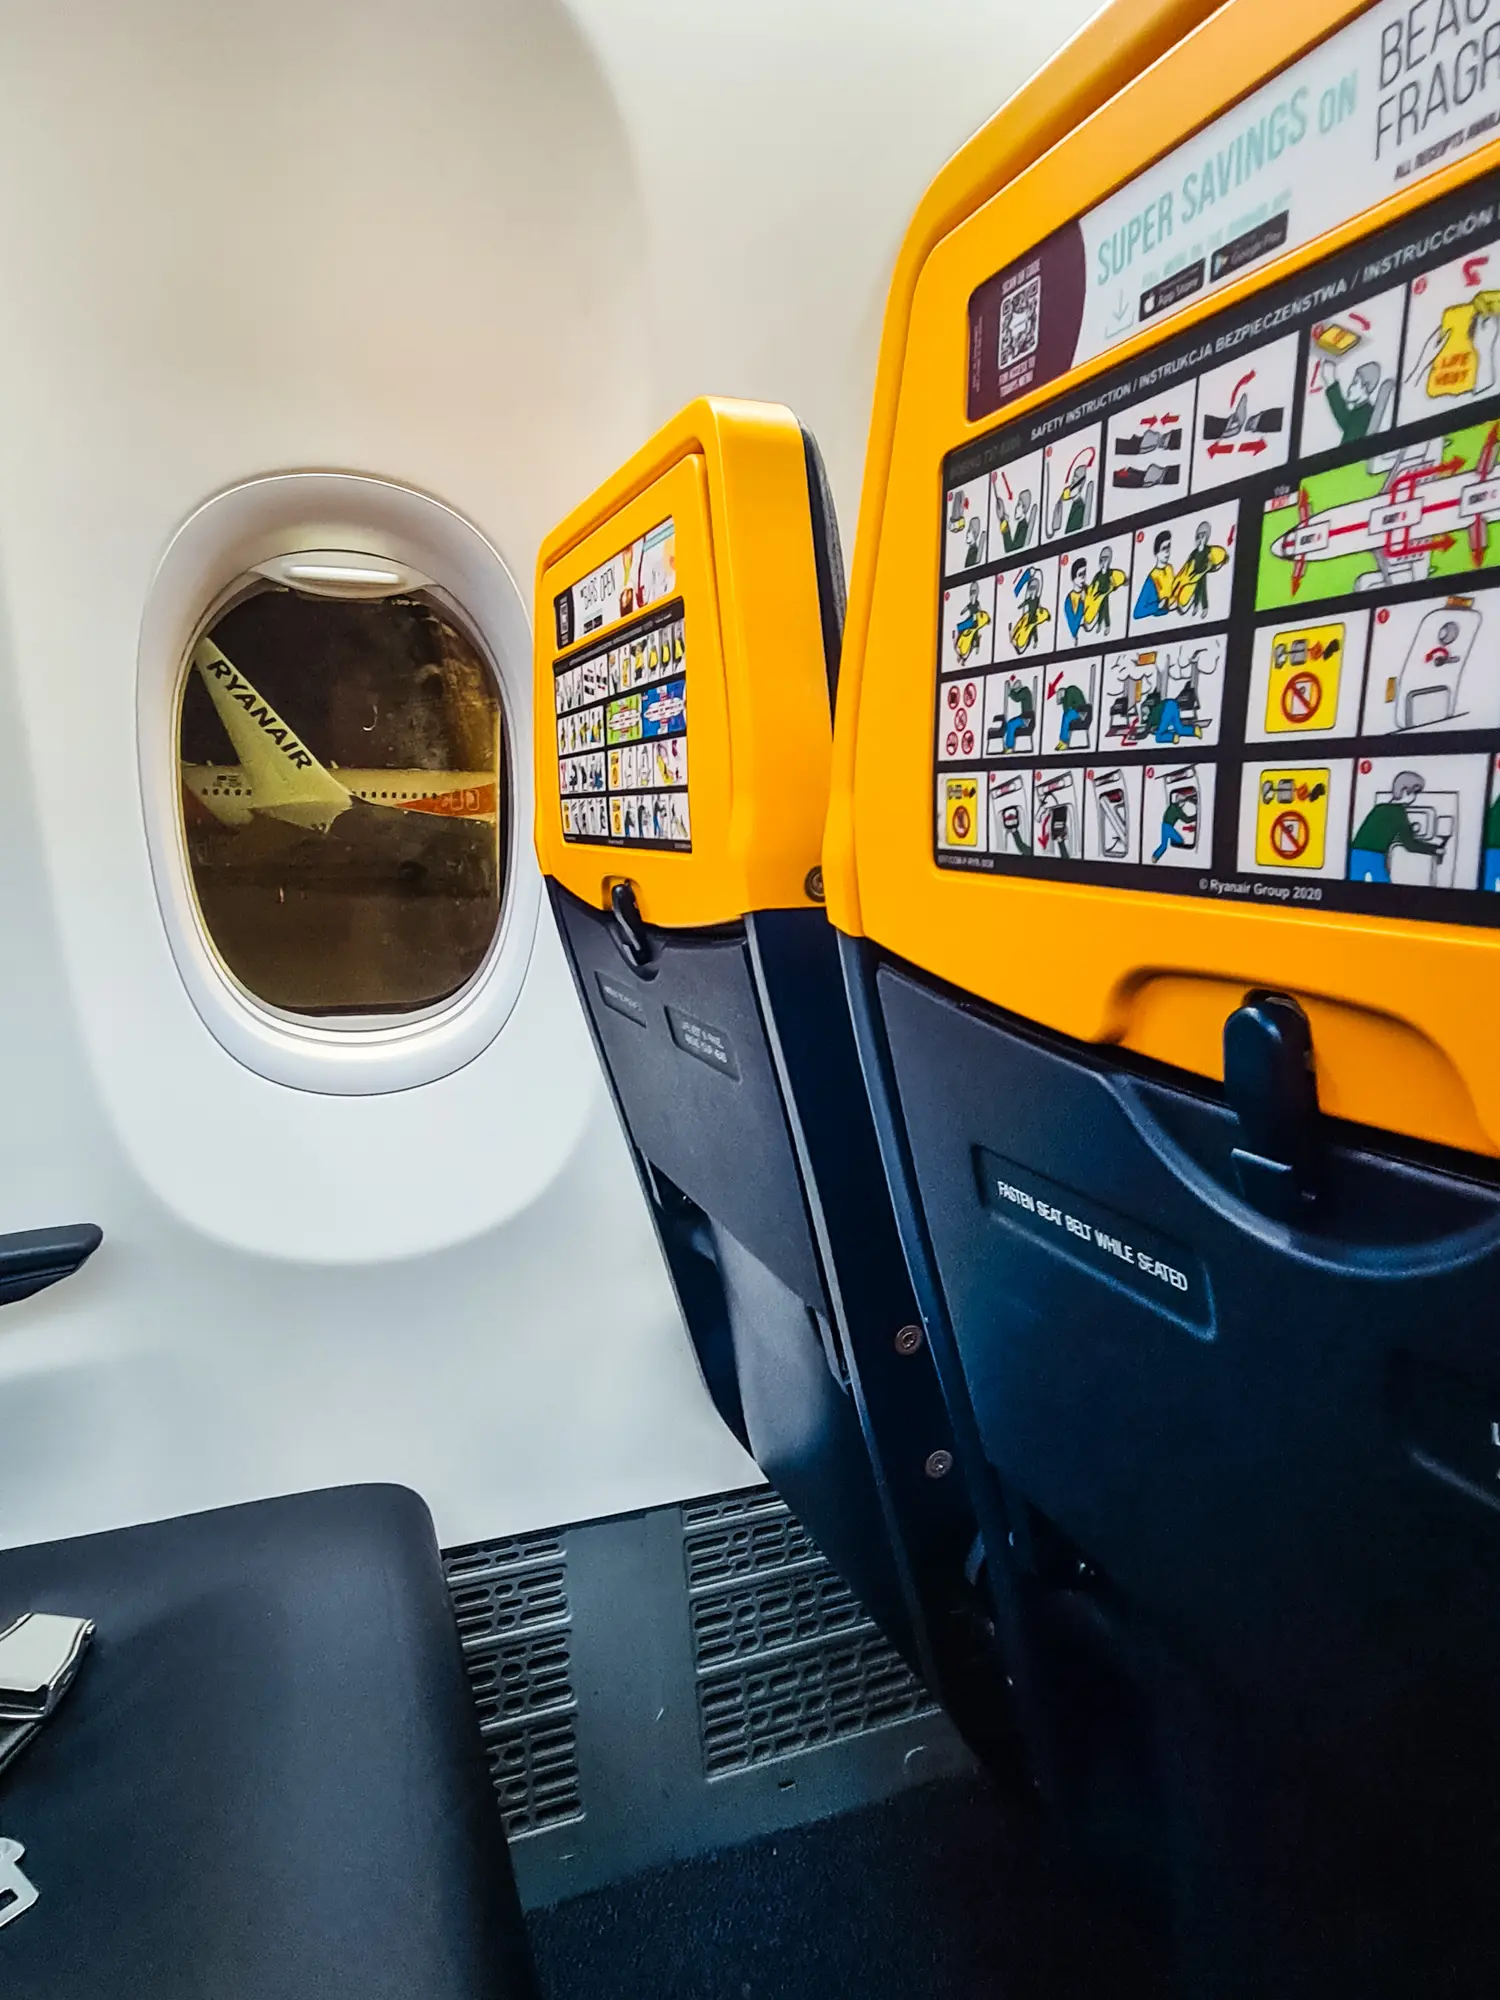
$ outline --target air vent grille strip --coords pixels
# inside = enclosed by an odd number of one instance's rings
[[[760,1488],[683,1507],[684,1561],[688,1586],[703,1766],[706,1777],[715,1779],[933,1711],[936,1705],[796,1519],[770,1489]]]
[[[458,1548],[445,1554],[445,1568],[492,1778],[509,1838],[514,1839],[585,1816],[576,1736],[576,1696],[572,1679],[570,1642],[571,1620],[563,1534],[551,1531]]]

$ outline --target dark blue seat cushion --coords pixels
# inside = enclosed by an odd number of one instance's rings
[[[0,1932],[0,1991],[34,2000],[490,2000],[519,2000],[535,1990],[496,1800],[490,1788],[430,1516],[416,1495],[394,1486],[363,1486],[282,1498],[79,1539],[0,1552],[0,1628],[25,1609],[76,1613],[97,1621],[96,1639],[59,1711],[0,1781],[0,1833],[20,1842],[40,1900]]]

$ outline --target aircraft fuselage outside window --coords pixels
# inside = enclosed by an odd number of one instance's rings
[[[503,905],[507,813],[504,722],[496,678],[477,646],[445,611],[416,595],[361,602],[305,597],[281,588],[256,589],[214,620],[189,653],[178,709],[178,752],[185,849],[198,910],[210,941],[229,974],[256,1000],[289,1014],[329,1018],[421,1012],[448,1001],[478,973],[496,937]]]

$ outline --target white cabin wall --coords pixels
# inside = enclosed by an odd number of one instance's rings
[[[895,4],[562,0],[260,0],[228,10],[181,0],[55,0],[47,9],[0,8],[0,1144],[0,1230],[96,1219],[107,1243],[82,1275],[0,1315],[0,1542],[24,1541],[345,1478],[400,1478],[426,1493],[448,1542],[663,1501],[752,1476],[702,1390],[546,917],[517,1012],[485,1055],[444,1081],[386,1098],[314,1097],[254,1077],[212,1040],[187,999],[164,938],[147,861],[135,749],[136,653],[152,572],[181,521],[216,490],[263,473],[320,466],[373,473],[435,494],[488,536],[528,597],[539,536],[684,399],[706,389],[790,401],[827,448],[850,537],[885,273],[929,173],[1068,25],[1058,16],[1018,55],[1017,8],[983,23],[947,0]]]
[[[852,548],[876,359],[890,271],[910,216],[938,168],[1095,10],[1090,0],[1028,6],[1016,0],[632,0],[566,0],[599,55],[626,119],[650,245],[648,400],[652,426],[702,390],[786,402],[819,439],[833,486],[847,557]]]

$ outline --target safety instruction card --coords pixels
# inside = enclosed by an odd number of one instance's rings
[[[554,697],[563,835],[568,840],[687,851],[691,848],[686,690],[687,663],[684,603],[676,592],[675,527],[669,518],[555,598],[554,608],[559,648],[573,646],[591,631],[609,626],[608,637],[553,661]]]
[[[935,858],[941,866],[1477,924],[1500,922],[1500,488],[1500,179],[1480,180],[955,452],[944,463],[935,737]],[[1015,355],[1039,334],[1035,312],[1000,321],[986,292],[974,307]]]

